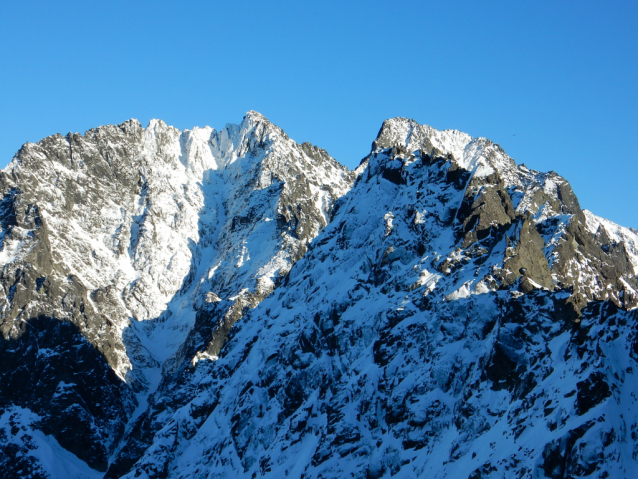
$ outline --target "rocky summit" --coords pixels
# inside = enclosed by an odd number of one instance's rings
[[[568,182],[556,173],[541,173],[516,164],[497,144],[453,130],[440,131],[404,118],[387,119],[359,167],[351,172],[315,145],[298,144],[260,114],[249,111],[239,125],[181,131],[155,119],[145,128],[135,120],[24,145],[0,176],[0,475],[5,478],[366,478],[638,478],[638,233],[582,210]]]

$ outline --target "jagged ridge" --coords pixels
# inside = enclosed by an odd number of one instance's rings
[[[181,132],[155,120],[145,130],[135,121],[26,145],[2,176],[2,269],[4,355],[20,349],[33,352],[11,369],[42,369],[59,355],[42,387],[59,401],[2,396],[2,427],[24,430],[6,445],[8,451],[53,447],[37,434],[46,431],[95,469],[108,470],[107,477],[283,477],[361,477],[534,476],[631,475],[637,468],[626,432],[636,429],[633,369],[637,349],[635,335],[636,277],[636,233],[582,211],[568,183],[556,173],[543,174],[515,164],[497,144],[456,131],[438,131],[404,118],[385,121],[348,194],[354,176],[317,147],[298,145],[257,113],[249,112],[241,125]],[[1,465],[12,475],[44,473],[35,453],[15,466]],[[93,426],[74,434],[50,419],[61,412]],[[52,336],[35,326],[62,320],[74,327]],[[72,384],[63,373],[80,357],[90,368],[71,372]],[[95,407],[94,394],[114,398],[104,410]],[[94,359],[80,351],[91,344],[100,352]],[[63,354],[66,344],[77,344],[77,357]],[[3,369],[3,378],[14,379],[13,370]],[[70,459],[59,452],[59,465]]]

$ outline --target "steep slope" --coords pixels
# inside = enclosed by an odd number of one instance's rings
[[[130,419],[144,411],[148,394],[152,393],[195,323],[197,311],[222,298],[227,309],[218,309],[216,319],[230,327],[243,313],[268,295],[305,251],[308,244],[328,222],[334,201],[349,189],[354,175],[315,146],[297,144],[258,113],[249,112],[240,125],[228,125],[221,131],[205,128],[182,132],[154,119],[145,130],[137,121],[90,130],[84,135],[55,136],[23,147],[0,177],[3,198],[0,208],[0,301],[3,363],[0,369],[0,409],[26,411],[27,423],[49,435],[96,470],[104,470]],[[25,467],[38,471],[37,455],[25,454]]]
[[[588,230],[599,237],[601,242],[606,245],[618,245],[623,244],[629,258],[633,266],[635,272],[638,272],[638,231],[632,228],[623,227],[603,218],[597,216],[587,210],[583,210],[586,217]]]
[[[221,351],[215,344],[161,386],[131,440],[132,458],[147,448],[125,477],[323,477],[633,477],[638,471],[633,442],[638,426],[636,411],[636,279],[627,244],[593,232],[592,221],[582,212],[568,183],[555,173],[543,174],[517,165],[495,144],[454,131],[440,132],[402,118],[386,121],[350,192],[336,203],[334,218],[279,287],[236,325]],[[108,477],[120,477],[127,465],[110,469]]]

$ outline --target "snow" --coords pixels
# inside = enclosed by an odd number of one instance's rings
[[[451,293],[445,296],[445,300],[451,301],[469,297],[471,293],[471,289],[472,281],[470,281],[465,283],[459,288]]]
[[[199,351],[193,358],[191,362],[191,366],[195,366],[200,360],[206,360],[215,361],[219,359],[220,358],[216,355],[212,355],[208,353],[205,351]]]
[[[29,232],[21,228],[13,228],[12,233],[13,238],[7,238],[6,233],[2,232],[3,235],[2,240],[2,249],[0,252],[0,265],[11,263],[18,260],[18,259],[26,254],[26,251],[30,242]]]
[[[51,479],[99,479],[103,478],[103,473],[90,468],[81,460],[65,449],[50,435],[46,435],[33,426],[41,417],[27,409],[14,406],[4,410],[0,416],[0,429],[18,449],[20,455],[24,454],[35,459],[40,467],[42,473]]]

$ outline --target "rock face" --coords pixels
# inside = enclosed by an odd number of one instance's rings
[[[632,477],[638,473],[636,387],[638,234],[582,210],[567,181],[554,173],[541,173],[515,164],[497,144],[456,131],[438,131],[403,118],[387,120],[357,171],[351,173],[315,146],[297,144],[259,114],[250,111],[241,125],[181,132],[154,120],[146,130],[133,121],[25,146],[2,174],[1,331],[0,441],[5,458],[20,453],[20,461],[0,460],[7,477],[291,477]]]

